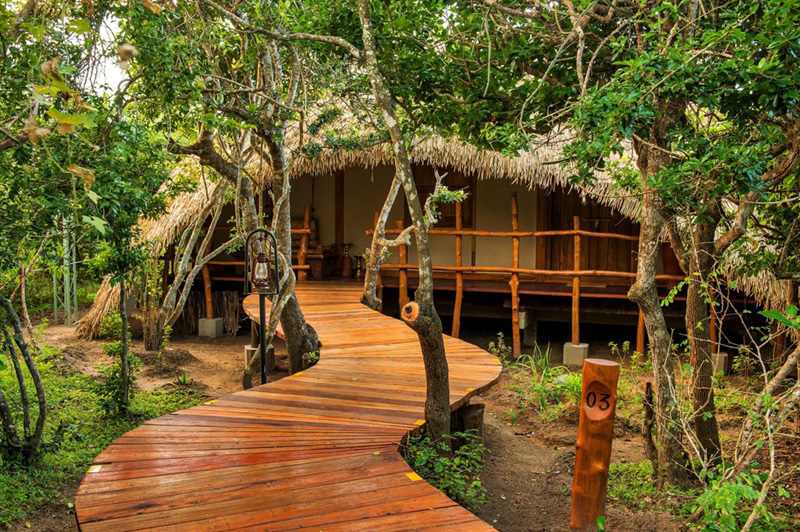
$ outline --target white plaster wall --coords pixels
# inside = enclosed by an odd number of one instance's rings
[[[334,243],[335,239],[335,202],[334,198],[335,180],[333,176],[316,176],[314,180],[314,215],[316,219],[321,244],[326,247]],[[292,180],[291,201],[292,218],[303,218],[305,205],[312,202],[312,176],[303,176],[297,179]]]
[[[381,209],[394,174],[394,167],[383,165],[372,169],[362,168],[349,168],[344,171],[345,187],[345,242],[352,243],[351,255],[360,256],[372,241],[364,232],[373,226],[375,212]],[[512,192],[517,192],[519,207],[520,230],[532,230],[536,229],[536,193],[526,187],[516,185],[504,180],[478,181],[476,194],[477,210],[476,222],[478,230],[511,230],[510,208]],[[317,176],[315,186],[315,214],[320,232],[321,243],[325,246],[333,244],[335,237],[335,201],[334,196],[335,180],[333,176]],[[512,249],[511,238],[477,237],[477,265],[510,266]],[[432,235],[431,244],[434,264],[455,265],[455,237],[446,235]],[[311,200],[311,176],[304,176],[292,182],[292,211],[295,218],[303,215],[303,206]],[[520,267],[535,268],[535,246],[533,238],[522,238]],[[404,199],[401,192],[390,215],[387,227],[394,227],[394,221],[403,218]],[[471,265],[472,237],[463,237],[463,265]],[[409,251],[409,261],[413,263],[417,261],[416,249],[412,246]],[[393,250],[390,262],[397,262],[397,252]]]
[[[372,237],[365,234],[366,230],[374,227],[374,216],[376,212],[381,210],[394,176],[394,167],[382,165],[374,168],[347,168],[344,173],[345,201],[344,225],[345,241],[352,244],[351,251],[351,256],[361,256],[370,245]],[[387,227],[394,227],[394,221],[403,218],[403,201],[399,194],[387,222]]]

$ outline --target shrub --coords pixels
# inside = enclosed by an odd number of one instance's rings
[[[481,483],[479,476],[484,467],[484,454],[487,450],[473,430],[468,432],[453,433],[449,438],[462,440],[464,443],[449,456],[443,453],[450,447],[441,441],[435,442],[427,435],[409,438],[406,450],[406,461],[422,478],[457,502],[469,508],[475,508],[485,503],[486,490]]]

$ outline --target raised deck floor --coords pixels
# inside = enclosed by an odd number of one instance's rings
[[[316,328],[323,343],[320,363],[302,373],[150,421],[118,439],[96,458],[78,491],[75,502],[78,525],[83,532],[151,530],[210,531],[235,530],[270,531],[306,529],[317,531],[398,531],[411,530],[467,532],[495,530],[416,476],[398,453],[399,442],[422,423],[425,395],[424,372],[416,334],[401,322],[359,304],[360,287],[330,282],[307,282],[297,287],[297,294],[308,321]],[[453,410],[496,381],[502,366],[490,354],[466,342],[446,337]],[[253,301],[245,301],[246,310],[252,313]]]

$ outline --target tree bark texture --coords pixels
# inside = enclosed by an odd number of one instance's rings
[[[370,18],[369,0],[359,0],[359,11],[364,47],[362,60],[372,86],[376,101],[390,136],[395,163],[396,179],[404,189],[413,226],[419,262],[419,285],[415,294],[415,302],[408,304],[402,311],[404,321],[418,334],[426,373],[427,392],[425,415],[427,429],[434,440],[442,440],[449,445],[450,421],[449,384],[449,371],[444,345],[441,321],[435,308],[433,298],[433,273],[429,239],[423,210],[414,180],[410,160],[403,133],[400,127],[391,95],[378,64],[375,35]]]
[[[716,258],[714,252],[714,240],[717,224],[714,220],[697,220],[693,229],[693,243],[688,262],[689,267],[685,321],[690,348],[690,361],[692,368],[691,390],[694,410],[693,424],[698,445],[706,460],[716,464],[721,458],[721,451],[719,429],[714,401],[712,347],[710,332],[710,321],[708,293],[712,289],[710,277],[716,264]]]
[[[121,393],[122,399],[121,404],[124,412],[127,412],[128,408],[130,391],[129,388],[129,376],[130,370],[128,362],[129,344],[129,328],[127,306],[127,301],[126,284],[124,278],[120,283],[120,297],[119,312],[121,320],[121,339],[122,347],[120,355],[120,361],[121,367],[120,374],[122,382],[122,389]]]
[[[668,120],[674,120],[683,110],[682,102],[669,103],[662,100],[658,102],[665,118],[656,119],[650,134],[649,144],[637,143],[636,147],[638,155],[637,164],[641,173],[642,191],[641,221],[636,278],[628,294],[629,298],[638,305],[643,314],[650,343],[655,380],[656,418],[658,458],[661,478],[670,484],[683,485],[688,484],[688,474],[683,462],[682,435],[675,389],[674,358],[671,347],[671,339],[660,303],[655,277],[660,256],[661,238],[665,228],[665,220],[662,214],[663,210],[658,190],[649,183],[649,179],[670,162],[667,152],[650,147],[665,145],[664,133],[669,125]]]

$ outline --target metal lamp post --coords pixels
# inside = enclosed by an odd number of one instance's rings
[[[254,293],[259,294],[259,322],[261,374],[262,385],[267,383],[267,371],[266,360],[267,356],[266,335],[266,297],[277,295],[279,291],[279,276],[277,242],[274,233],[264,228],[257,228],[250,232],[246,239],[245,249],[244,296]],[[258,239],[262,241],[262,249],[251,263],[249,250],[251,239],[258,234],[262,235]],[[265,250],[267,238],[272,240],[271,245],[273,253],[272,262]]]

